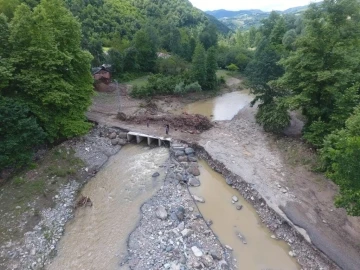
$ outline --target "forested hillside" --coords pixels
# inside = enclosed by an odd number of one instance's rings
[[[140,97],[170,93],[182,94],[189,92],[216,88],[217,83],[216,74],[216,47],[218,39],[219,29],[225,33],[229,30],[219,22],[194,7],[186,0],[84,0],[0,0],[0,170],[10,167],[21,167],[29,162],[36,146],[45,142],[52,142],[86,133],[91,125],[86,122],[84,114],[90,104],[93,91],[93,80],[90,73],[91,67],[106,63],[111,64],[114,77],[122,79],[144,73],[159,73],[150,78],[148,84],[141,89],[134,89],[132,95]],[[190,73],[195,48],[201,49],[201,62],[205,68],[198,77]],[[156,54],[161,51],[166,56],[161,58]]]
[[[246,10],[232,11],[226,10],[220,9],[222,10],[207,11],[207,14],[212,15],[225,25],[234,31],[238,29],[247,30],[252,27],[260,27],[262,24],[262,20],[268,18],[272,12],[265,12],[261,10],[257,9]],[[283,11],[275,11],[279,14],[286,15],[293,15],[300,16],[308,7],[308,5],[304,6],[293,7]],[[316,5],[322,4],[321,2],[317,2]]]
[[[300,17],[284,16],[275,12],[271,13],[268,19],[264,20],[261,27],[239,35],[247,41],[247,45],[256,47],[254,57],[245,68],[246,73],[256,97],[253,103],[258,102],[259,108],[257,115],[257,120],[267,131],[280,132],[290,123],[289,111],[299,111],[305,119],[305,125],[303,131],[303,139],[318,150],[323,162],[322,169],[340,186],[341,194],[336,200],[338,206],[345,207],[350,214],[360,215],[360,110],[359,106],[360,96],[360,3],[355,0],[345,0],[333,1],[327,0],[319,5],[312,4],[306,12]]]

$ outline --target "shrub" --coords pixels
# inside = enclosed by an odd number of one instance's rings
[[[185,86],[184,82],[181,82],[175,86],[174,93],[180,95],[182,95],[186,93]]]
[[[284,129],[286,127],[290,124],[290,117],[287,110],[287,107],[282,104],[270,103],[268,104],[261,104],[258,111],[256,115],[256,119],[258,123],[262,125],[265,131],[268,131],[276,133],[281,133]]]
[[[227,66],[226,69],[228,69],[230,71],[234,72],[239,70],[239,69],[235,64],[231,64]]]
[[[202,90],[202,89],[199,83],[197,82],[195,82],[190,84],[186,86],[185,87],[185,91],[186,93],[193,92],[201,92]]]

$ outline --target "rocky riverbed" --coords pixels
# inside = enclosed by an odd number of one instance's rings
[[[247,200],[255,207],[262,221],[274,234],[270,237],[275,240],[282,239],[288,243],[291,248],[289,256],[295,257],[304,269],[339,269],[309,243],[292,227],[286,221],[267,206],[265,201],[254,188],[226,169],[224,165],[213,160],[204,149],[193,144],[191,148],[184,144],[172,144],[170,160],[165,163],[167,173],[162,186],[155,196],[141,206],[141,220],[128,239],[128,254],[125,259],[119,262],[122,266],[132,269],[168,269],[175,270],[198,269],[236,269],[230,247],[221,242],[211,229],[211,221],[204,220],[198,208],[196,203],[206,203],[203,198],[194,196],[189,191],[189,186],[196,187],[201,184],[197,177],[200,173],[196,159],[201,158],[205,160],[217,171],[223,174],[226,178],[226,182],[239,192]],[[0,258],[6,258],[0,269],[43,269],[50,261],[51,257],[56,256],[56,246],[63,233],[66,222],[72,218],[80,189],[90,178],[98,172],[107,161],[109,157],[117,153],[126,142],[126,133],[118,129],[97,126],[87,135],[79,139],[67,141],[61,145],[66,149],[75,149],[75,155],[84,162],[78,176],[60,187],[51,199],[54,204],[50,207],[45,207],[39,212],[40,220],[32,229],[25,232],[22,238],[4,243],[0,246]],[[154,171],[153,178],[159,177],[158,173]]]
[[[173,145],[167,175],[165,179],[164,184],[154,197],[145,203],[141,208],[142,217],[140,222],[129,238],[128,243],[128,257],[122,264],[130,267],[130,269],[169,269],[174,270],[197,269],[234,269],[231,263],[231,251],[223,246],[211,229],[210,224],[203,219],[201,214],[198,209],[195,201],[202,203],[207,203],[201,198],[191,195],[188,189],[188,185],[196,186],[199,185],[199,181],[196,177],[200,173],[198,169],[197,159],[192,148],[180,145]],[[155,171],[154,177],[158,176]]]

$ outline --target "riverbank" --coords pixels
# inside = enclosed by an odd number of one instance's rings
[[[102,127],[94,127],[87,136],[67,141],[49,151],[41,153],[41,158],[34,164],[33,169],[18,175],[11,181],[2,186],[0,192],[0,212],[2,216],[0,223],[0,269],[42,269],[48,262],[50,258],[56,255],[56,246],[64,232],[65,225],[73,216],[78,193],[83,185],[96,174],[112,155],[116,154],[121,148],[120,143],[126,143],[120,139],[115,143],[114,139],[122,134],[120,130]]]

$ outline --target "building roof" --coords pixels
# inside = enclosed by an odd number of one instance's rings
[[[91,70],[93,75],[94,75],[98,73],[103,70],[107,71],[107,72],[111,73],[110,69],[111,67],[111,65],[107,64],[103,64],[102,66],[93,68]]]

